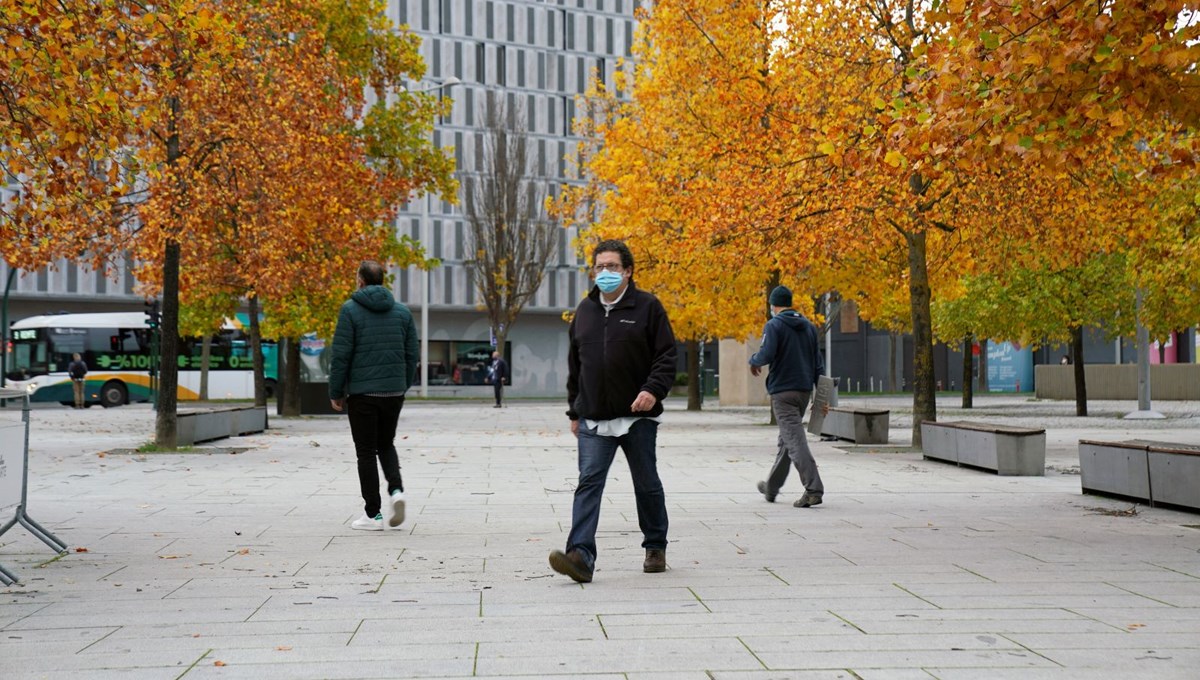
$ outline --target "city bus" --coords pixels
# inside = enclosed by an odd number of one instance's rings
[[[26,318],[12,324],[6,366],[6,387],[31,390],[31,401],[73,404],[73,391],[67,368],[74,353],[79,353],[88,367],[85,385],[85,403],[110,407],[152,399],[151,367],[157,363],[152,335],[143,312],[54,314]],[[245,399],[254,397],[253,365],[248,331],[241,320],[231,318],[211,341],[207,392],[210,399]],[[182,401],[199,399],[203,342],[201,338],[186,338],[179,342],[177,398]],[[264,367],[268,396],[273,395],[277,374],[277,352],[274,342],[263,341]]]

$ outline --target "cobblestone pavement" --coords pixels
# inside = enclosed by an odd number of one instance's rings
[[[893,447],[864,448],[812,441],[827,489],[823,506],[792,508],[801,491],[794,476],[773,505],[754,490],[775,455],[775,431],[761,407],[688,412],[673,398],[659,434],[659,459],[671,520],[667,573],[646,575],[628,471],[619,459],[611,473],[600,525],[596,581],[582,586],[550,571],[545,556],[566,540],[575,476],[574,442],[559,402],[519,402],[498,410],[483,401],[407,403],[398,442],[408,494],[408,517],[400,529],[381,533],[350,530],[361,509],[348,426],[340,417],[272,418],[269,431],[170,454],[125,452],[149,440],[155,414],[143,404],[108,410],[34,409],[28,513],[70,546],[61,558],[18,525],[0,538],[0,562],[23,580],[0,591],[0,678],[34,678],[592,678],[605,680],[1014,678],[1197,678],[1200,665],[1200,516],[1080,494],[1077,439],[1155,439],[1200,444],[1198,404],[1155,402],[1165,421],[1121,421],[1133,403],[1096,402],[1090,418],[1075,419],[1072,404],[983,395],[972,412],[956,410],[957,397],[941,402],[942,418],[1043,425],[1049,432],[1045,477],[1003,477],[928,461],[907,448],[911,418],[909,398],[842,398],[892,408]],[[0,409],[0,422],[20,416]]]

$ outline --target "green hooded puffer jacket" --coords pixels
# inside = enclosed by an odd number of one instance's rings
[[[415,381],[419,355],[419,341],[411,312],[405,305],[396,301],[388,289],[380,285],[371,285],[358,289],[341,308],[333,341],[328,395],[334,401],[350,395],[378,393],[404,393]]]

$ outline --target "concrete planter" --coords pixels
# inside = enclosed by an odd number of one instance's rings
[[[235,436],[265,431],[267,427],[267,408],[250,406],[188,410],[177,413],[177,445],[184,446]]]
[[[1009,427],[965,421],[941,422],[922,422],[922,440],[924,457],[995,472],[1000,475],[1013,476],[1042,476],[1045,472],[1045,430]]]
[[[1161,504],[1193,511],[1200,511],[1200,447],[1174,443],[1139,440],[1109,442],[1081,440],[1079,446],[1082,489],[1084,493],[1115,496],[1143,501],[1152,506]]]

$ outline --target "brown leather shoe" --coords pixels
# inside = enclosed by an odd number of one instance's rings
[[[665,550],[661,549],[647,549],[643,569],[645,573],[660,573],[666,571]]]
[[[591,583],[593,571],[588,566],[578,551],[573,550],[567,553],[559,550],[553,550],[549,556],[549,564],[555,572],[566,575],[575,581],[581,583]]]

